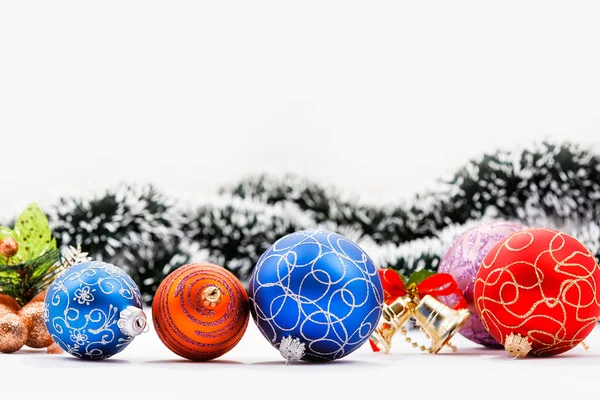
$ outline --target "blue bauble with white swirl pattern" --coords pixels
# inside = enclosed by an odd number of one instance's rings
[[[143,332],[146,326],[146,318],[142,310],[142,303],[140,291],[132,279],[121,269],[108,263],[93,261],[72,266],[60,275],[50,286],[45,298],[45,319],[47,328],[53,339],[63,350],[79,358],[91,360],[101,360],[112,356],[122,351],[139,334]]]
[[[376,327],[382,313],[383,289],[377,270],[369,256],[356,244],[347,238],[332,232],[306,230],[285,236],[272,245],[260,258],[249,282],[249,295],[252,316],[264,336],[288,360],[295,361],[300,359],[310,361],[336,360],[348,355],[367,341]]]

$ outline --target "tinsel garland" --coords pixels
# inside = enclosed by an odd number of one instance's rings
[[[264,175],[249,178],[221,189],[218,196],[201,201],[194,209],[183,208],[151,186],[123,186],[99,196],[87,199],[64,199],[48,212],[53,231],[61,246],[80,244],[92,257],[116,264],[126,269],[140,286],[146,302],[150,301],[158,285],[169,272],[188,261],[207,261],[223,265],[243,280],[247,279],[260,255],[279,237],[301,229],[322,228],[336,231],[358,241],[380,266],[392,266],[407,274],[422,268],[436,270],[440,258],[456,236],[472,225],[486,219],[506,219],[520,221],[530,226],[543,226],[560,229],[580,239],[600,258],[600,156],[576,145],[543,143],[530,149],[497,152],[472,160],[447,179],[440,181],[435,189],[416,196],[409,202],[388,206],[369,205],[343,196],[336,190],[293,176],[277,178]]]

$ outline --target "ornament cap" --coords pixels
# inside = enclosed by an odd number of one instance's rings
[[[532,347],[527,337],[524,337],[519,334],[512,333],[506,336],[506,337],[504,346],[509,355],[515,358],[522,358],[526,356],[531,351]]]
[[[221,293],[218,287],[211,285],[203,290],[201,296],[204,305],[208,307],[215,307],[220,301]]]
[[[129,306],[120,312],[120,317],[117,323],[117,325],[122,333],[127,336],[134,337],[144,333],[147,327],[147,319],[145,314],[142,309],[133,306]]]
[[[280,353],[282,357],[286,359],[286,365],[290,362],[295,362],[299,361],[304,357],[305,351],[305,344],[301,342],[298,338],[293,338],[290,336],[282,338],[279,348]]]
[[[79,243],[77,246],[78,247],[70,246],[63,251],[63,268],[68,268],[85,262],[92,261],[92,258],[88,256],[88,252],[83,252]]]

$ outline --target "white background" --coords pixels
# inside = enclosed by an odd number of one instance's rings
[[[118,182],[153,182],[173,197],[192,201],[252,172],[295,173],[337,186],[368,201],[396,202],[433,185],[436,180],[482,152],[528,144],[545,139],[570,140],[600,149],[600,3],[593,1],[435,1],[421,2],[385,1],[148,1],[0,1],[0,188],[0,216],[13,216],[32,200],[49,205],[57,196],[101,191]]]
[[[137,338],[122,353],[106,361],[81,361],[67,354],[49,356],[42,350],[22,349],[18,354],[0,355],[0,399],[71,399],[84,400],[107,399],[150,399],[173,400],[193,399],[228,400],[255,399],[260,400],[325,399],[346,400],[461,399],[503,400],[522,399],[569,399],[574,400],[597,399],[599,395],[600,330],[596,329],[586,341],[591,348],[588,353],[580,346],[563,355],[547,358],[508,359],[503,350],[488,350],[461,337],[453,339],[459,348],[456,354],[444,348],[437,356],[415,350],[398,337],[394,340],[391,354],[373,353],[367,344],[342,360],[321,364],[300,363],[287,365],[278,353],[261,335],[251,320],[246,333],[235,348],[221,358],[208,362],[190,362],[171,353],[161,342],[153,329]]]

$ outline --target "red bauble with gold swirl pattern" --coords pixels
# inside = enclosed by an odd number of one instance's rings
[[[248,296],[240,281],[230,272],[219,266],[208,264],[190,264],[179,268],[167,276],[157,290],[152,307],[154,327],[160,339],[173,352],[185,358],[198,361],[205,361],[221,356],[233,348],[241,339],[246,329],[249,318]]]
[[[551,356],[568,351],[584,340],[595,327],[600,316],[600,269],[592,253],[582,244],[573,237],[554,230],[534,228],[512,234],[493,247],[485,258],[476,278],[474,289],[475,305],[485,327],[494,338],[504,345],[509,354],[515,357],[522,357],[526,355]]]

